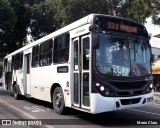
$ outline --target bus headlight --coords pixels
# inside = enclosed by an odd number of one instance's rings
[[[98,87],[101,85],[98,83],[94,84]]]
[[[146,89],[146,93],[150,93],[154,87],[153,84],[150,84],[148,88]]]
[[[101,86],[100,89],[102,91],[104,91],[104,86]]]
[[[96,88],[101,95],[106,96],[114,96],[113,92],[107,87],[103,85],[102,85],[99,83],[95,83]]]
[[[153,84],[150,84],[150,88],[152,89],[153,88]]]

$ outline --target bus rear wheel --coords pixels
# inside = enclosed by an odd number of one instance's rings
[[[54,111],[59,114],[64,114],[66,108],[65,107],[64,99],[63,92],[61,88],[62,87],[56,87],[56,88],[53,93],[52,103],[53,105]]]
[[[18,88],[15,84],[14,89],[14,98],[16,99],[20,99],[20,95],[18,89]]]

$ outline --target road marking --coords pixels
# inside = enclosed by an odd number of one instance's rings
[[[129,110],[136,111],[149,114],[156,115],[160,116],[160,114],[158,113],[149,112],[140,110],[133,109],[129,109]]]
[[[8,106],[13,109],[14,109],[19,112],[23,114],[31,119],[39,119],[23,111],[8,103],[0,99],[0,102]],[[55,127],[48,125],[43,125],[44,127],[49,128],[55,128]]]
[[[25,106],[22,108],[29,110],[33,112],[41,112],[50,111],[50,109],[47,109],[43,107],[37,106]]]

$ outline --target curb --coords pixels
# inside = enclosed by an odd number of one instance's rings
[[[157,104],[160,104],[160,92],[156,92],[155,91],[154,96],[153,102]]]
[[[155,92],[154,95],[155,96],[160,99],[160,92]]]
[[[159,95],[160,95],[160,92],[154,92],[154,94]]]

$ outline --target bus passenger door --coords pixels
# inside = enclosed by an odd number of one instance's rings
[[[31,56],[30,55],[32,54],[28,53],[30,54],[27,54],[23,57],[25,58],[24,61],[24,94],[27,95],[27,94],[30,95],[30,67],[31,63],[30,65]]]
[[[90,92],[89,94],[90,90],[89,88],[90,82],[90,60],[91,62],[90,57],[90,39],[89,35],[85,35],[87,36],[82,36],[81,39],[81,107],[83,108],[87,108],[85,109],[89,108],[90,104],[90,94],[89,96]]]
[[[90,66],[90,45],[89,36],[83,36],[80,38],[75,38],[73,41],[74,53],[73,57],[74,56],[73,60],[74,64],[74,77],[73,75],[74,81],[74,102],[74,106],[82,108],[89,109],[90,104],[89,91],[90,76],[89,72]]]
[[[73,41],[74,53],[73,51],[74,55],[73,61],[74,65],[74,75],[73,77],[74,81],[73,85],[74,83],[74,87],[73,91],[74,89],[73,96],[74,94],[73,98],[74,106],[79,107],[80,107],[80,49],[79,38],[75,38]]]
[[[5,86],[6,90],[11,91],[12,91],[12,76],[11,63],[11,58],[6,58],[4,61],[4,67],[3,71],[4,69],[5,79]]]

